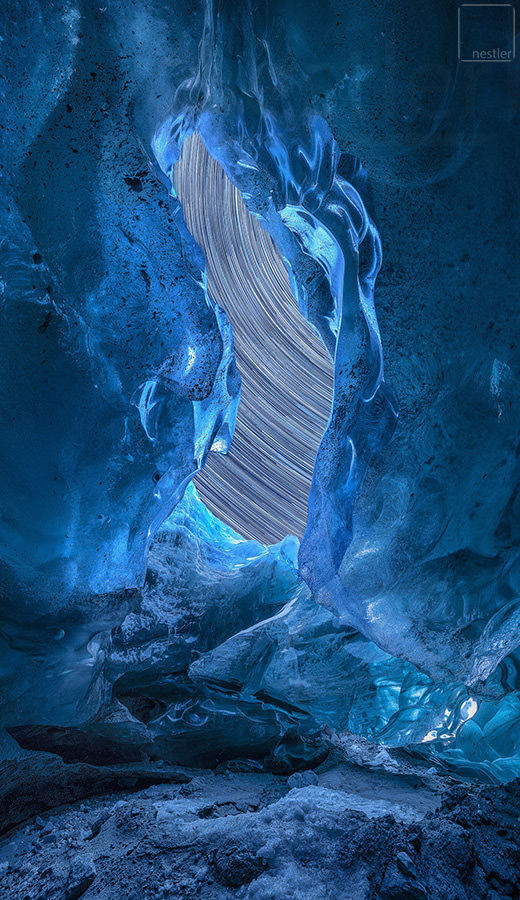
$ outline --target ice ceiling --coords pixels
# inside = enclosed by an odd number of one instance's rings
[[[422,38],[423,4],[254,2],[91,4],[33,2],[2,7],[3,121],[0,245],[1,515],[0,709],[6,755],[24,748],[53,750],[67,757],[213,762],[226,756],[309,761],[323,725],[353,731],[385,743],[422,748],[466,774],[498,780],[519,775],[519,429],[517,273],[518,220],[516,119],[503,86],[493,72],[482,85],[457,64],[451,4],[428,5],[428,46]]]

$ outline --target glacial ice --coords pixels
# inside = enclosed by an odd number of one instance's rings
[[[1,534],[4,590],[14,604],[22,600],[40,612],[42,603],[52,605],[132,587],[142,583],[150,541],[217,439],[225,446],[231,439],[240,383],[233,356],[231,327],[205,291],[202,256],[184,225],[181,210],[153,174],[151,161],[135,144],[125,110],[123,77],[109,32],[103,40],[92,16],[81,17],[64,6],[61,42],[74,57],[66,76],[54,85],[54,68],[47,75],[47,91],[54,91],[54,108],[48,111],[37,136],[13,128],[12,140],[24,161],[4,180],[2,208],[2,420],[9,424],[2,441],[3,501]],[[17,115],[29,115],[36,70]],[[23,34],[13,34],[23,71]],[[34,12],[34,29],[48,29]],[[134,83],[127,102],[134,102],[139,85]],[[15,155],[7,142],[6,166]],[[44,34],[35,35],[38,45],[45,45]]]
[[[398,114],[388,135],[381,131],[378,86],[385,64],[383,44],[367,42],[386,15],[380,3],[371,12],[354,3],[350,25],[366,49],[362,71],[338,0],[329,14],[342,22],[329,51],[313,28],[318,4],[282,0],[279,18],[269,18],[266,5],[207,0],[204,9],[143,1],[128,9],[41,2],[22,13],[14,2],[1,11],[13,50],[0,107],[7,124],[2,150],[0,274],[2,441],[0,679],[1,720],[23,746],[31,726],[75,729],[126,752],[173,760],[282,753],[304,756],[322,725],[359,732],[385,744],[417,746],[464,773],[506,779],[520,772],[518,749],[518,387],[515,187],[506,201],[504,173],[519,155],[489,80],[480,111],[468,110],[468,70],[432,88],[414,85],[410,118]],[[296,559],[295,538],[267,548],[241,538],[209,514],[189,484],[213,448],[225,452],[232,439],[241,384],[233,353],[232,324],[208,293],[202,253],[187,229],[172,181],[182,142],[195,130],[281,251],[301,310],[335,361],[333,409],[316,458],[306,530]],[[376,288],[382,258],[376,213],[393,226],[408,255],[402,297],[389,278]],[[423,43],[416,28],[399,19],[397,45],[417,59]],[[429,55],[445,51],[440,9],[433,18]],[[406,81],[401,55],[391,77]],[[457,68],[447,49],[448,75]],[[431,237],[421,209],[429,209]]]

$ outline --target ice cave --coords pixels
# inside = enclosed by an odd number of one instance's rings
[[[0,15],[0,899],[24,900],[520,900],[520,215],[519,77],[516,4],[452,0],[2,0]]]

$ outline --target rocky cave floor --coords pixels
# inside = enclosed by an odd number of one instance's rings
[[[156,900],[160,898],[262,900],[456,900],[520,898],[520,780],[501,787],[463,784],[419,760],[353,740],[335,745],[319,767],[287,776],[262,772],[256,764],[241,759],[220,765],[216,770],[194,770],[162,765],[139,776],[120,767],[119,775],[90,767],[76,770],[73,778],[92,796],[34,814],[34,809],[50,806],[54,782],[56,799],[65,798],[63,764],[47,757],[46,776],[38,776],[36,756],[28,763],[33,772],[32,786],[15,782],[23,766],[0,771],[3,790],[0,800],[4,834],[0,842],[0,897],[4,900],[121,900]],[[115,783],[127,785],[123,790],[104,790]],[[11,821],[23,819],[17,826],[5,830]]]

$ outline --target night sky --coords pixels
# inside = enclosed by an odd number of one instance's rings
[[[247,210],[238,190],[230,183],[219,164],[211,158],[196,133],[185,141],[174,180],[188,226],[206,254],[209,293],[226,311],[233,325],[236,359],[243,383],[234,439],[228,456],[211,452],[204,470],[194,479],[201,498],[218,517],[234,527],[241,534],[269,544],[291,534],[301,537],[306,526],[308,497],[316,452],[329,416],[333,381],[332,363],[322,343],[298,309],[292,293],[286,267],[269,234]]]

